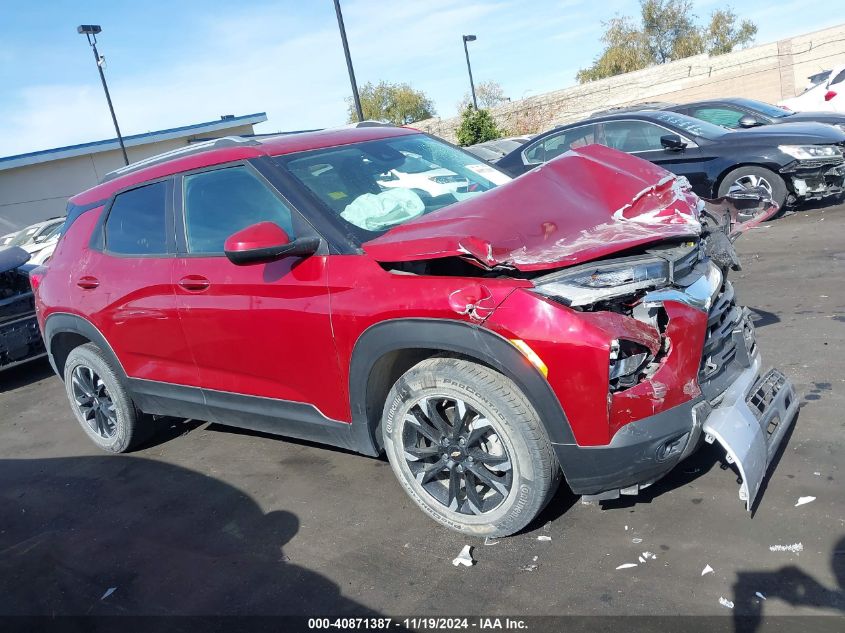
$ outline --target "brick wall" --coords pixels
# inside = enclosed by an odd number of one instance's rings
[[[714,97],[746,97],[774,103],[796,95],[804,89],[809,75],[845,62],[845,24],[823,30],[714,57],[704,54],[630,73],[534,96],[504,104],[491,111],[497,122],[513,135],[543,131],[555,125],[579,120],[600,109],[645,101],[685,102]],[[454,142],[459,116],[445,119],[436,118],[418,122],[413,126]]]

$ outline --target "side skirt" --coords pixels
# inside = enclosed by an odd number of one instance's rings
[[[352,424],[327,418],[313,405],[269,398],[203,389],[195,387],[131,378],[127,378],[127,386],[136,405],[145,413],[190,418],[325,444],[370,455],[374,454],[371,448],[361,444],[361,433],[355,433]]]

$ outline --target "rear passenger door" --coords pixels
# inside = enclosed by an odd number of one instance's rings
[[[180,323],[172,281],[172,270],[175,254],[174,225],[171,206],[172,180],[165,179],[119,192],[106,207],[92,238],[92,246],[75,266],[69,281],[78,292],[78,303],[81,313],[88,316],[110,344],[129,377],[152,381],[191,385],[197,383],[197,372]]]
[[[337,389],[339,378],[338,362],[332,335],[326,272],[327,255],[318,253],[305,258],[291,257],[264,264],[236,266],[224,256],[224,241],[232,234],[257,222],[270,221],[284,229],[291,239],[315,234],[313,229],[270,184],[249,164],[234,164],[182,175],[178,188],[181,211],[177,232],[182,254],[177,261],[175,283],[181,319],[198,368],[209,406],[218,409],[248,409],[259,404],[252,396],[299,403],[321,402],[327,389]],[[284,404],[263,402],[276,414],[283,415]]]
[[[522,153],[523,161],[526,165],[538,165],[553,159],[572,149],[598,142],[595,135],[596,125],[589,124],[563,130],[556,134],[552,134],[537,142],[528,146]]]

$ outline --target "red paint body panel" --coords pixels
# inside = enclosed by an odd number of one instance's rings
[[[364,251],[379,262],[404,261],[470,254],[488,266],[503,264],[525,271],[549,269],[591,260],[625,249],[670,238],[699,235],[700,229],[697,216],[698,198],[677,186],[675,177],[650,162],[598,145],[591,145],[570,152],[482,195],[471,198],[403,224],[364,244]]]
[[[330,320],[330,300],[327,286],[326,257],[314,256],[305,259],[289,258],[262,265],[236,266],[223,256],[178,258],[174,262],[175,297],[188,344],[193,351],[199,375],[198,385],[208,389],[314,404],[326,417],[349,422],[348,407],[338,392],[341,380]],[[193,292],[178,286],[178,280],[190,275],[201,276],[208,281],[207,289]]]
[[[619,428],[628,423],[667,410],[700,394],[697,378],[706,328],[707,315],[678,303],[666,303],[670,319],[666,332],[672,342],[672,347],[653,376],[630,389],[610,395],[608,389],[610,343],[614,339],[625,338],[645,345],[654,351],[660,337],[655,329],[632,318],[609,312],[588,313],[575,311],[533,293],[521,290],[511,294],[484,325],[509,339],[521,338],[534,350],[548,367],[548,381],[557,395],[579,445],[590,446],[607,444]]]

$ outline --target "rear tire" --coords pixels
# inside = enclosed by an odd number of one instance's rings
[[[727,196],[733,186],[745,188],[756,186],[761,186],[770,192],[773,200],[779,207],[779,211],[770,219],[776,219],[784,213],[787,199],[789,193],[782,177],[771,170],[762,167],[749,165],[740,167],[729,172],[722,180],[718,189],[718,197]]]
[[[64,382],[69,401],[79,424],[94,443],[103,450],[116,453],[128,452],[148,437],[152,429],[147,425],[142,424],[144,415],[138,411],[115,370],[96,345],[89,343],[72,349],[65,362],[64,373]]]
[[[538,515],[552,497],[560,481],[560,471],[547,436],[534,409],[526,397],[510,379],[489,368],[463,359],[436,357],[420,362],[404,374],[391,389],[386,402],[382,422],[383,440],[391,467],[408,494],[423,511],[437,521],[457,531],[477,536],[508,536],[524,528]]]

